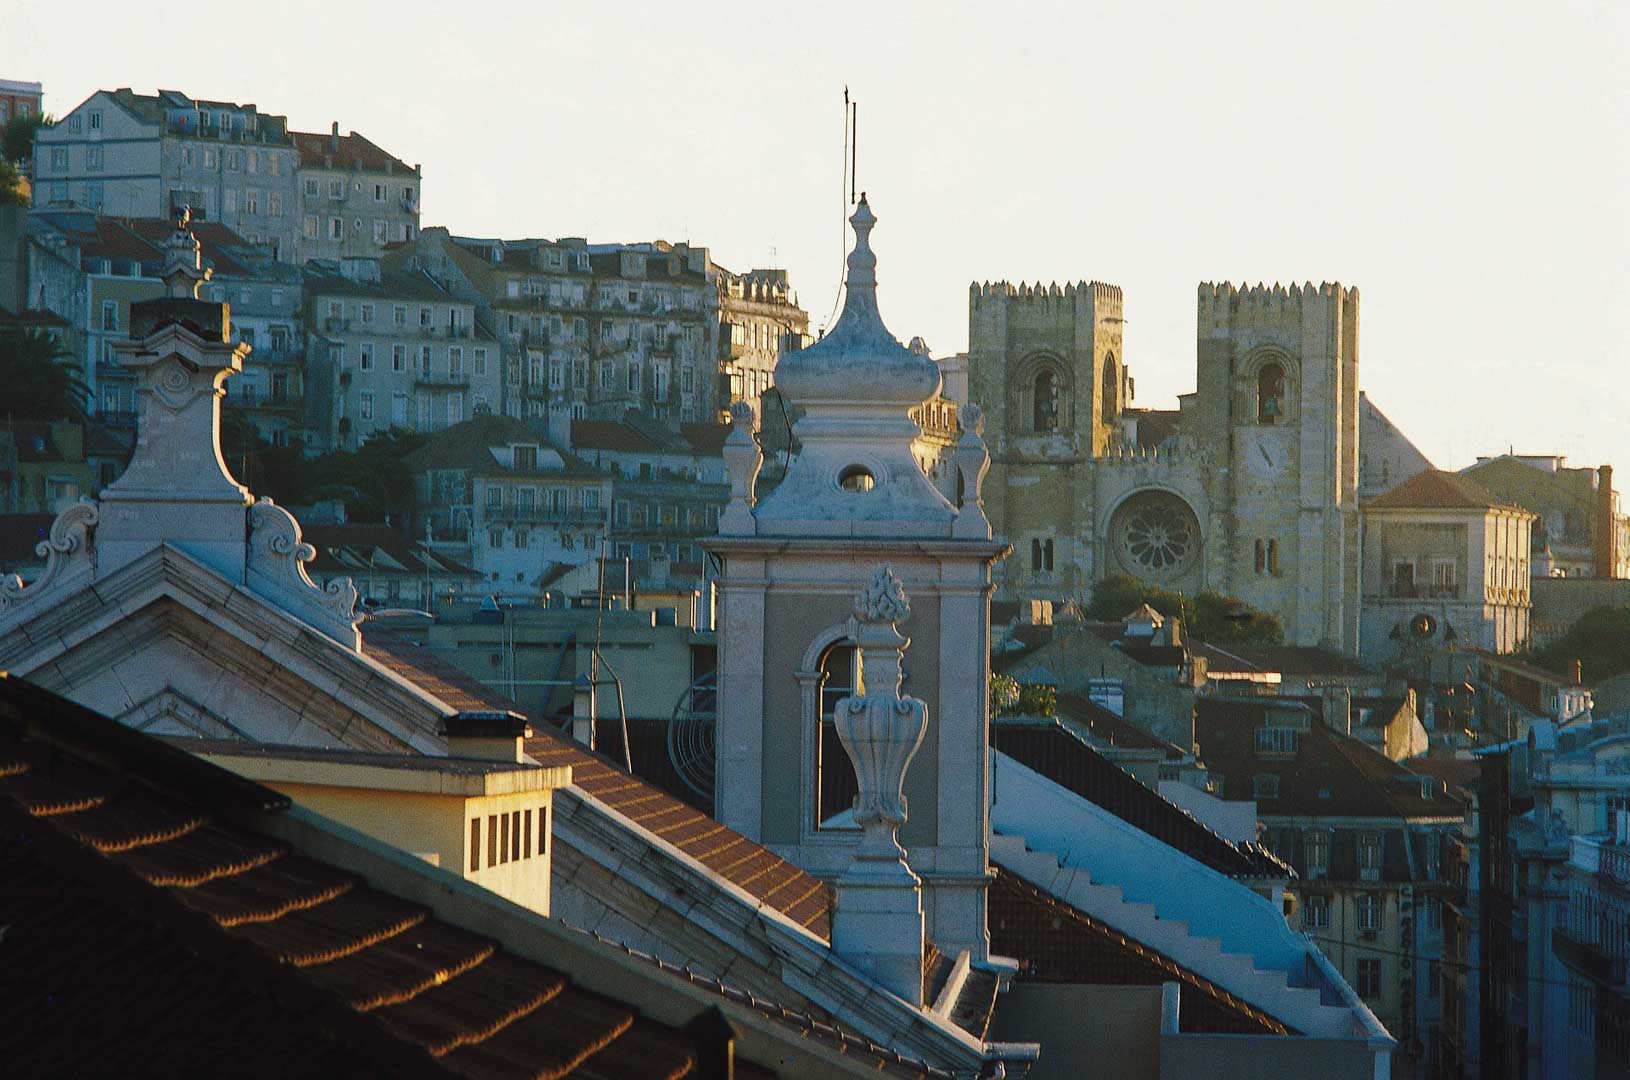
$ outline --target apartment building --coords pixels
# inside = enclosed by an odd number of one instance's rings
[[[1401,656],[1411,647],[1476,646],[1497,654],[1517,651],[1529,644],[1531,603],[1529,590],[1532,530],[1538,515],[1499,499],[1467,476],[1429,469],[1364,504],[1363,590],[1360,653],[1367,661],[1378,662]]]
[[[785,269],[754,269],[743,275],[715,266],[720,315],[719,348],[720,408],[726,408],[737,400],[755,401],[774,384],[774,371],[783,353],[805,347],[810,342],[808,313],[799,306]]]
[[[290,132],[285,116],[262,113],[256,105],[198,99],[172,89],[146,95],[124,88],[96,92],[38,136],[33,175],[35,208],[72,206],[122,217],[170,218],[183,206],[191,207],[197,220],[223,223],[251,242],[268,245],[278,260],[298,265],[308,259],[378,253],[386,243],[408,238],[417,231],[420,174],[355,132],[341,138],[337,123],[327,135]]]
[[[1269,697],[1207,697],[1196,702],[1195,735],[1201,757],[1225,800],[1253,800],[1265,839],[1276,855],[1297,870],[1297,908],[1291,923],[1310,935],[1399,1043],[1399,1056],[1428,1066],[1436,1060],[1442,1016],[1443,916],[1452,885],[1444,860],[1446,837],[1461,828],[1467,812],[1464,800],[1437,777],[1420,775],[1359,741],[1333,730],[1311,702]]]
[[[300,249],[304,258],[332,260],[345,257],[378,255],[388,244],[411,240],[418,234],[421,166],[410,166],[355,131],[342,136],[336,121],[328,134],[292,133],[299,160]]]
[[[4,124],[14,117],[25,117],[39,114],[42,110],[42,83],[5,79],[0,79],[0,124]]]
[[[497,343],[477,327],[474,306],[454,296],[422,272],[381,268],[379,259],[357,258],[331,263],[311,263],[306,266],[307,404],[311,423],[322,445],[334,449],[353,449],[375,433],[397,426],[430,433],[458,424],[478,413],[498,409],[502,393]]]
[[[413,531],[432,548],[464,563],[480,573],[484,589],[505,597],[532,598],[540,595],[551,570],[582,564],[598,554],[612,500],[611,475],[550,444],[526,423],[504,416],[482,414],[448,428],[405,459],[415,478],[418,508]]]
[[[113,343],[128,335],[130,305],[162,294],[163,239],[174,226],[171,220],[148,218],[114,219],[83,210],[51,209],[31,213],[26,224],[26,252],[29,304],[33,310],[52,314],[65,322],[64,341],[81,366],[81,376],[91,392],[90,411],[115,427],[133,428],[136,405],[134,379],[114,360]],[[206,266],[236,281],[253,275],[239,259],[245,248],[245,239],[216,222],[197,222],[193,227]]]

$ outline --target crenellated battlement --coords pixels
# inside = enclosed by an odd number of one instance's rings
[[[970,285],[970,303],[976,309],[983,304],[992,301],[1008,302],[1015,301],[1028,304],[1045,305],[1063,303],[1073,306],[1078,298],[1090,298],[1095,301],[1122,302],[1122,291],[1119,286],[1096,281],[1080,281],[1063,283],[1012,283],[1004,281],[988,282],[975,282]]]
[[[1338,282],[1275,284],[1235,285],[1230,282],[1217,283],[1203,282],[1198,286],[1198,317],[1200,326],[1271,324],[1290,319],[1300,320],[1310,306],[1341,310],[1349,316],[1356,311],[1359,295],[1357,287],[1345,287]]]

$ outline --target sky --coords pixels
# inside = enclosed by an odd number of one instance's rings
[[[62,115],[98,88],[172,89],[285,114],[297,130],[356,130],[423,170],[423,223],[477,236],[586,236],[593,241],[690,240],[733,269],[784,266],[817,328],[832,310],[842,269],[843,88],[859,102],[858,178],[876,213],[882,313],[897,338],[925,337],[938,357],[966,349],[969,282],[1106,280],[1126,290],[1125,353],[1142,407],[1166,407],[1194,387],[1195,288],[1200,281],[1338,281],[1361,289],[1360,383],[1439,467],[1462,467],[1482,452],[1565,453],[1573,464],[1630,463],[1630,122],[1630,5],[1621,0],[1404,4],[1222,3],[643,3],[210,3],[186,13],[154,5],[80,0],[65,35],[61,4],[0,0],[0,77],[44,82],[47,110]]]

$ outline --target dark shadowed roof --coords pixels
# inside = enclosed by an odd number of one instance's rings
[[[699,1036],[645,1019],[623,1002],[576,987],[570,974],[507,952],[502,943],[467,931],[256,829],[252,823],[287,810],[289,799],[14,678],[0,677],[0,854],[7,871],[0,903],[8,1023],[0,1026],[0,1055],[13,1075],[216,1075],[302,1077],[351,1076],[459,1076],[481,1080],[528,1077],[695,1076],[702,1054]]]
[[[1061,716],[1087,726],[1093,738],[1108,746],[1119,749],[1160,750],[1168,757],[1182,757],[1184,753],[1182,749],[1139,728],[1104,706],[1080,694],[1060,693],[1057,697],[1057,707]]]
[[[1460,799],[1439,791],[1427,797],[1419,776],[1359,740],[1333,731],[1299,700],[1212,697],[1197,700],[1195,730],[1201,758],[1213,772],[1224,777],[1223,799],[1255,801],[1262,816],[1369,817],[1373,818],[1460,817],[1465,809]],[[1256,732],[1261,728],[1290,726],[1270,717],[1269,709],[1290,704],[1300,711],[1306,726],[1297,730],[1293,745],[1277,752],[1259,752]],[[1276,794],[1270,797],[1255,794],[1254,777],[1270,775],[1277,778]]]
[[[1184,989],[1179,998],[1179,1031],[1247,1034],[1290,1034],[1283,1024],[1162,954],[1131,939],[1085,913],[1029,884],[1007,870],[998,868],[988,896],[992,951],[1019,960],[1021,981],[1128,986],[1179,982]]]
[[[1325,675],[1359,676],[1380,674],[1375,669],[1357,659],[1333,650],[1313,646],[1230,644],[1221,646],[1191,641],[1190,647],[1194,654],[1207,658],[1208,671],[1219,672],[1279,673],[1292,676]]]
[[[1294,876],[1289,867],[1258,843],[1229,841],[1134,777],[1057,722],[1020,720],[992,723],[991,744],[997,750],[1177,850],[1223,874],[1236,877],[1285,878]]]
[[[433,436],[426,444],[407,455],[403,462],[414,472],[437,470],[465,470],[483,475],[511,474],[536,476],[541,480],[553,475],[600,475],[597,471],[569,452],[560,450],[523,421],[500,414],[481,414],[451,426]],[[563,467],[530,473],[517,473],[501,465],[491,450],[512,444],[537,446],[541,467],[551,454],[558,454]]]
[[[314,547],[317,555],[308,566],[312,572],[330,574],[350,574],[369,569],[387,573],[393,572],[480,577],[479,573],[419,543],[406,540],[396,529],[384,525],[349,524],[312,526],[303,529],[303,539]]]
[[[825,939],[830,938],[831,888],[767,849],[732,830],[544,724],[538,724],[526,745],[526,752],[545,766],[571,766],[574,785],[632,822],[652,832],[767,905]],[[459,710],[508,709],[515,704],[399,633],[370,631],[364,638],[364,653]]]

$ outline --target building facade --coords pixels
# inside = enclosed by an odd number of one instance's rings
[[[15,117],[25,117],[42,114],[42,83],[18,80],[0,79],[0,126]]]
[[[531,426],[508,417],[483,413],[445,429],[405,459],[415,478],[417,511],[414,531],[433,550],[444,552],[478,571],[484,591],[504,598],[533,599],[540,597],[554,572],[598,558],[611,514],[612,476],[553,446]]]
[[[1311,936],[1400,1043],[1399,1056],[1425,1069],[1434,1069],[1440,1042],[1444,903],[1452,889],[1444,863],[1445,839],[1465,822],[1465,802],[1433,777],[1420,775],[1359,741],[1333,731],[1309,704],[1290,699],[1211,697],[1197,703],[1196,732],[1200,755],[1218,782],[1221,798],[1254,801],[1266,843],[1297,872],[1294,924]]]
[[[1536,516],[1519,507],[1502,503],[1473,481],[1459,475],[1429,469],[1365,505],[1363,656],[1376,661],[1395,659],[1412,647],[1460,645],[1504,654],[1518,650],[1529,644],[1531,532]]]
[[[419,167],[411,168],[354,132],[342,138],[336,125],[328,136],[290,132],[286,117],[263,113],[255,105],[197,99],[172,89],[146,95],[124,88],[98,91],[37,136],[33,195],[35,208],[71,206],[122,217],[171,218],[185,205],[199,221],[220,222],[254,243],[270,246],[276,259],[298,265],[308,258],[380,253],[386,244],[411,237],[418,230]]]
[[[451,294],[422,272],[382,267],[379,260],[358,257],[335,264],[308,264],[305,273],[305,329],[307,337],[307,407],[311,426],[324,449],[353,449],[374,433],[397,427],[431,433],[456,425],[481,412],[501,409],[503,390],[498,344],[477,326],[474,305]]]
[[[1569,468],[1562,456],[1505,455],[1484,458],[1460,472],[1503,501],[1534,512],[1532,574],[1536,577],[1619,579],[1630,577],[1630,519],[1621,513],[1618,494],[1613,488],[1613,467]]]
[[[411,241],[418,233],[421,171],[418,165],[410,166],[354,131],[342,136],[336,121],[328,134],[292,132],[298,160],[300,252],[303,259],[332,259],[379,256],[389,244]]]
[[[755,269],[745,274],[734,274],[721,267],[712,268],[718,288],[719,332],[719,407],[722,411],[738,400],[757,401],[774,383],[775,369],[783,353],[805,347],[810,342],[808,313],[799,306],[785,269]]]
[[[1018,598],[1086,596],[1097,581],[1121,572],[1186,592],[1219,590],[1281,617],[1290,641],[1358,649],[1358,293],[1339,285],[1241,288],[1203,284],[1198,299],[1197,393],[1183,397],[1175,435],[1146,440],[1127,408],[1133,390],[1123,346],[1121,289],[1096,282],[1064,286],[973,285],[970,295],[969,399],[984,408],[993,451],[989,490],[993,520],[1021,552],[1004,570],[1002,593]]]

